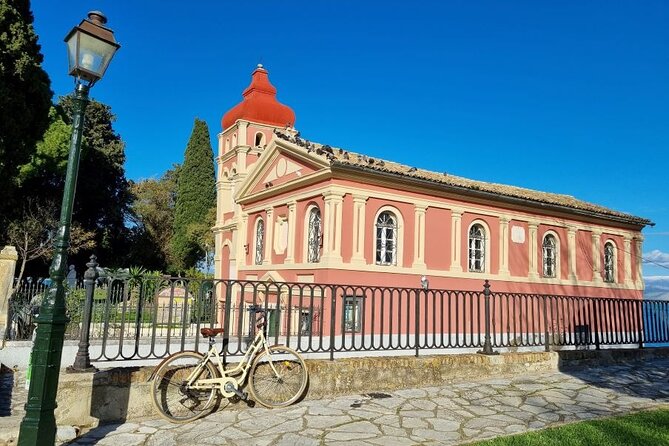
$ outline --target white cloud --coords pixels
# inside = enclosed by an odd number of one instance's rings
[[[669,276],[644,276],[645,287],[644,296],[647,299],[652,299],[669,300]]]
[[[644,263],[654,265],[669,267],[669,254],[656,249],[644,254],[643,259]]]

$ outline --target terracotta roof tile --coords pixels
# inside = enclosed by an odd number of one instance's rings
[[[468,179],[446,173],[439,173],[364,155],[304,140],[299,137],[299,133],[293,135],[275,131],[279,138],[289,141],[307,151],[327,159],[333,167],[350,167],[366,169],[431,182],[449,187],[461,188],[472,191],[478,191],[498,195],[500,199],[507,198],[521,199],[541,205],[549,205],[568,208],[593,213],[602,218],[613,219],[639,225],[653,225],[650,220],[614,210],[598,205],[579,200],[569,195],[543,192],[519,187]]]

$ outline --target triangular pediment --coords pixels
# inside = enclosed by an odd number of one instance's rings
[[[263,190],[267,187],[276,186],[295,180],[319,170],[316,166],[294,157],[287,153],[279,153],[268,165],[265,170],[264,174],[259,177],[259,181],[251,191],[251,193],[256,193]]]
[[[286,187],[296,186],[304,182],[312,181],[330,168],[329,163],[322,157],[308,153],[303,149],[285,141],[278,142],[274,139],[262,154],[251,173],[243,183],[236,197],[237,201],[252,197],[263,197],[274,192],[282,190]]]

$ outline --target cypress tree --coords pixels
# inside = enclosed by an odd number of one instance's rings
[[[36,143],[41,139],[49,124],[49,112],[51,105],[52,93],[48,76],[41,66],[43,59],[33,25],[33,17],[28,0],[0,0],[0,189],[4,195],[0,203],[0,220],[7,216],[6,211],[12,210],[13,204],[8,198],[12,197],[19,166],[27,162],[34,151]]]
[[[174,234],[172,240],[172,256],[175,269],[182,270],[194,267],[204,256],[205,252],[196,234],[198,225],[207,220],[207,215],[210,209],[215,206],[216,193],[215,188],[215,176],[213,154],[208,127],[204,121],[195,118],[193,130],[185,152],[184,161],[177,180],[177,192],[174,221]]]

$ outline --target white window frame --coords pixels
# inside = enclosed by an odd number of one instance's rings
[[[490,229],[488,225],[484,220],[476,219],[470,223],[467,229],[467,269],[469,272],[482,273],[490,272]],[[478,269],[472,267],[472,262],[476,260],[472,255],[473,253],[471,247],[471,238],[470,233],[475,226],[480,226],[483,232],[483,236],[481,240],[483,245],[481,250],[483,259],[480,263],[480,268]]]
[[[262,265],[264,258],[264,254],[266,238],[266,229],[263,217],[256,218],[256,221],[254,227],[254,265]],[[258,237],[261,225],[262,227],[262,232],[261,237]]]
[[[607,240],[604,244],[603,267],[602,269],[604,282],[609,283],[616,283],[617,265],[617,246],[613,240]],[[610,254],[611,252],[611,258],[609,262],[607,262],[607,247],[611,247]]]
[[[401,246],[403,241],[402,236],[402,230],[403,226],[400,213],[396,208],[388,206],[384,206],[377,211],[374,221],[373,256],[375,264],[381,266],[397,266],[401,261]],[[379,228],[379,220],[384,213],[391,214],[395,222],[394,229],[394,234],[392,258],[390,262],[381,260],[377,257],[379,241],[382,243],[381,252],[381,259],[383,259],[384,254],[387,253],[387,244],[385,247],[382,245],[387,243],[387,232],[382,232],[380,241],[378,232]]]
[[[307,263],[319,263],[322,255],[323,237],[323,214],[319,206],[315,204],[311,204],[306,209],[304,226],[305,230],[304,235],[305,233],[304,261]],[[312,237],[311,228],[311,215],[316,209],[319,213],[320,222],[318,234],[318,254],[315,260],[311,258],[311,235]]]
[[[542,276],[546,278],[560,278],[560,239],[558,235],[553,231],[546,231],[543,236],[541,247],[542,249]],[[547,271],[548,267],[547,260],[547,248],[545,244],[548,237],[550,237],[554,240],[553,253],[553,274],[549,275]]]

